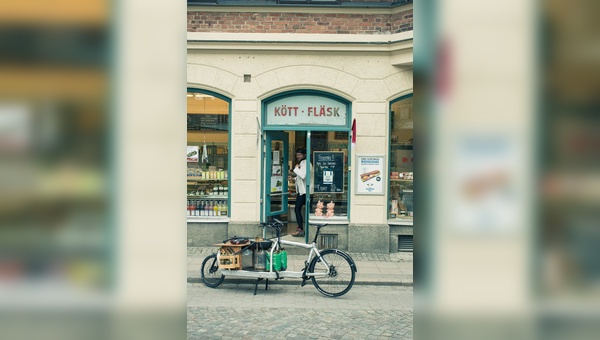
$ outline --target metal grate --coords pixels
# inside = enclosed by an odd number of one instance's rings
[[[411,235],[399,235],[398,238],[398,251],[403,252],[413,252],[413,236]]]
[[[338,246],[338,235],[336,234],[322,234],[319,239],[318,248],[320,249],[333,248],[337,248]]]

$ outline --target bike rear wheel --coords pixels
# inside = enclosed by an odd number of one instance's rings
[[[309,266],[309,273],[326,273],[326,276],[311,276],[311,280],[317,290],[326,296],[333,297],[338,297],[347,293],[353,286],[355,279],[355,270],[353,262],[348,255],[338,250],[332,249],[328,249],[321,252],[321,257],[325,263],[329,266],[329,271],[319,257],[314,257]]]
[[[224,276],[221,271],[218,265],[217,254],[213,254],[206,257],[203,261],[201,267],[201,278],[205,285],[209,287],[214,288],[218,287],[224,280]]]

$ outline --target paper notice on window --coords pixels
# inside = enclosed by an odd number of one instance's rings
[[[329,170],[325,170],[323,173],[323,183],[326,184],[333,184],[333,171]]]

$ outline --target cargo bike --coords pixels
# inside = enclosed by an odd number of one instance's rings
[[[328,224],[310,224],[317,228],[313,242],[308,244],[281,239],[281,227],[286,223],[274,218],[273,222],[261,223],[262,228],[272,228],[276,234],[275,239],[259,240],[254,240],[234,238],[215,245],[220,247],[219,252],[206,257],[201,266],[201,279],[206,286],[216,288],[223,282],[225,277],[248,278],[255,278],[254,296],[256,294],[258,285],[261,280],[265,279],[265,287],[267,291],[269,279],[276,280],[287,278],[302,278],[301,287],[310,279],[317,290],[324,295],[330,297],[338,297],[347,293],[353,286],[357,270],[355,263],[351,257],[343,251],[336,249],[318,250],[316,244],[321,228]],[[286,263],[286,253],[282,246],[300,247],[310,251],[301,271],[288,271]],[[244,261],[251,251],[253,261]],[[265,256],[264,269],[261,256],[263,252]]]

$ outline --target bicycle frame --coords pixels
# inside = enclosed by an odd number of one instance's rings
[[[310,263],[314,256],[320,257],[328,272],[330,269],[329,265],[321,257],[321,255],[316,246],[315,241],[310,244],[303,243],[285,240],[279,238],[275,243],[275,247],[272,247],[270,253],[271,260],[273,255],[274,251],[278,250],[280,244],[307,249],[311,249],[305,262],[305,269],[307,270],[308,264]],[[313,276],[326,275],[322,273],[315,275],[315,273],[308,273],[307,271],[306,276]],[[270,261],[270,265],[269,272],[273,271],[273,261]]]

